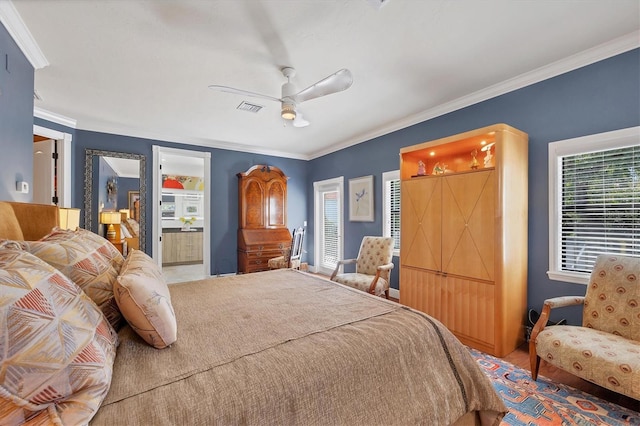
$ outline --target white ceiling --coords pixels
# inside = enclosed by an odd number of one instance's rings
[[[111,167],[118,177],[133,178],[140,178],[140,164],[139,160],[119,158],[109,157],[103,157],[106,163]]]
[[[156,0],[13,0],[13,4],[49,64],[35,71],[35,90],[42,99],[34,101],[36,109],[77,120],[77,128],[170,141],[309,159],[346,147],[603,58],[639,46],[640,8],[639,0],[518,0],[390,0],[378,9],[372,0],[238,0],[234,1]],[[292,81],[300,90],[344,67],[352,71],[355,81],[349,90],[302,103],[299,108],[312,125],[301,129],[283,125],[279,103],[209,90],[209,84],[225,85],[279,97],[284,65],[298,70]],[[244,100],[265,106],[257,115],[235,109]]]

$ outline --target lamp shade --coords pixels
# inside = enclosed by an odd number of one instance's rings
[[[76,208],[59,208],[59,227],[62,229],[74,230],[79,227],[80,219],[80,209]]]
[[[295,105],[288,103],[284,103],[282,106],[281,113],[282,118],[288,120],[294,120],[296,117]]]
[[[121,216],[120,212],[110,211],[104,211],[100,213],[100,223],[105,224],[117,224],[121,223]]]
[[[104,211],[100,213],[100,223],[107,225],[106,236],[109,241],[115,242],[117,236],[114,224],[121,224],[121,213],[116,211]]]

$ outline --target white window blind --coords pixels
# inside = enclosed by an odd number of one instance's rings
[[[550,186],[556,184],[555,199],[550,199],[550,242],[550,278],[586,283],[597,256],[603,253],[610,253],[640,256],[640,132],[635,128],[630,129],[550,144]]]
[[[394,255],[399,256],[400,244],[400,187],[399,170],[388,172],[383,173],[383,206],[384,223],[383,236],[394,238]]]
[[[322,263],[329,266],[331,265],[335,266],[339,258],[339,207],[338,192],[325,192],[323,195],[323,229],[324,239],[323,237]]]
[[[561,248],[562,270],[590,273],[596,257],[601,253],[640,254],[640,149],[638,146],[562,157],[562,173]]]

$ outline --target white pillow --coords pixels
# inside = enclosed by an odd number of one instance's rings
[[[177,325],[167,285],[157,264],[150,257],[140,250],[132,249],[124,263],[114,286],[114,293],[116,302],[122,314],[134,331],[148,343],[156,348],[161,349],[170,345],[177,340]]]
[[[132,236],[127,227],[123,225],[120,226],[122,236],[125,238],[132,238]]]

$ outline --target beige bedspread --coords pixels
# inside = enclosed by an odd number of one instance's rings
[[[469,411],[481,410],[486,424],[498,424],[506,408],[467,350],[437,321],[397,304],[295,270],[279,270],[172,285],[170,289],[178,324],[178,342],[163,351],[149,346],[126,326],[121,332],[111,388],[92,425],[239,425],[384,425],[403,424],[450,425]]]

